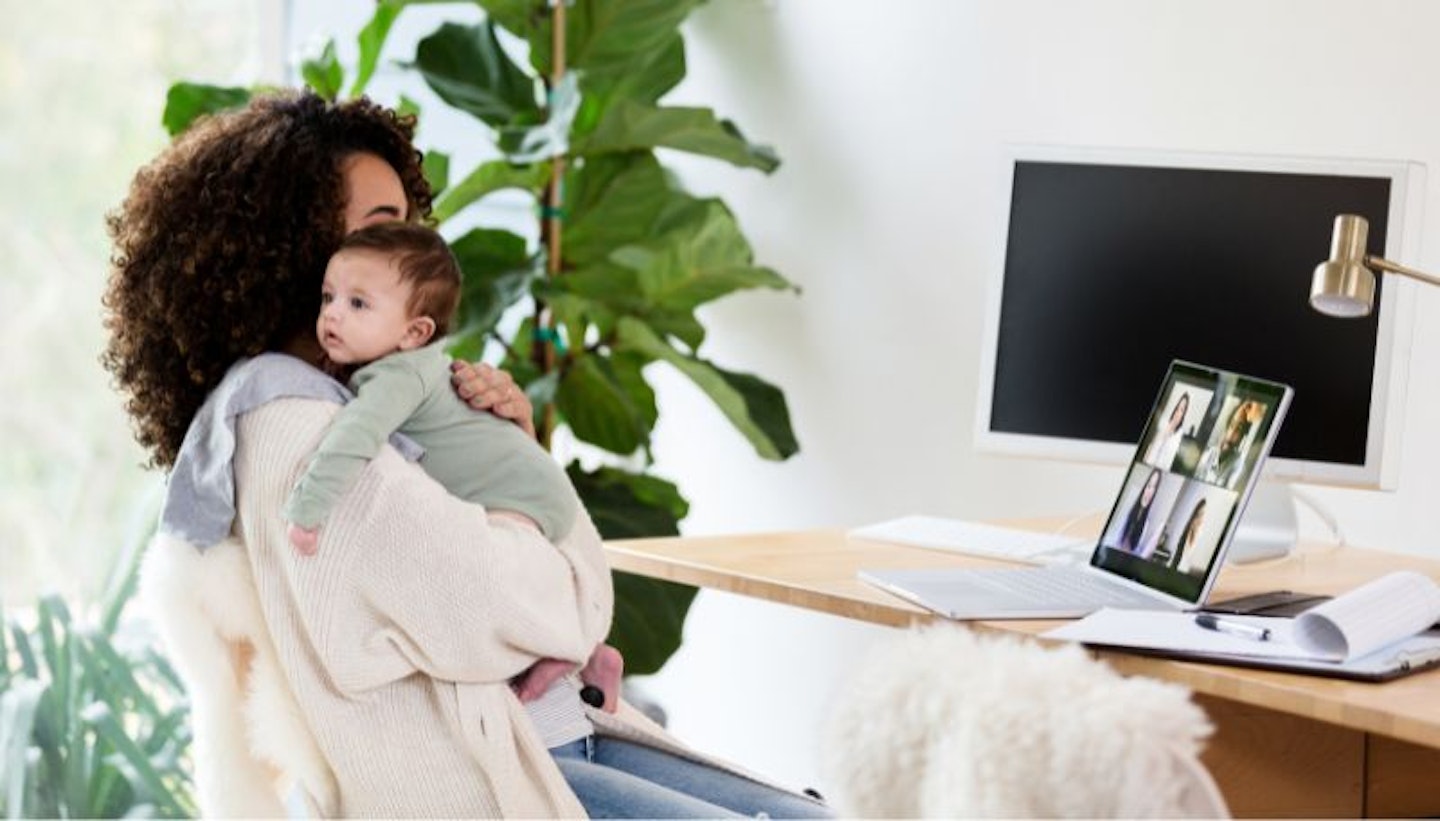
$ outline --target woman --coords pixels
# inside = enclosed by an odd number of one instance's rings
[[[412,141],[413,122],[365,100],[333,104],[307,93],[257,97],[245,109],[200,121],[140,173],[109,226],[115,247],[105,304],[111,339],[103,361],[114,374],[154,465],[173,469],[163,528],[187,534],[226,524],[219,534],[243,540],[265,624],[297,704],[335,778],[341,815],[574,815],[581,814],[715,816],[731,813],[826,816],[824,806],[716,766],[682,747],[627,709],[585,709],[575,683],[554,673],[583,663],[609,630],[613,594],[599,536],[586,516],[555,546],[534,530],[453,498],[394,448],[387,447],[341,500],[313,558],[291,552],[280,512],[286,495],[337,408],[312,332],[324,263],[346,233],[377,221],[428,218],[430,197]],[[461,396],[528,427],[530,406],[507,375],[463,366],[455,375]],[[522,705],[511,685],[515,678],[534,702]]]
[[[1162,470],[1171,470],[1176,455],[1184,437],[1183,428],[1189,408],[1189,393],[1182,392],[1172,408],[1164,428],[1156,433],[1147,449],[1144,462]]]
[[[1133,506],[1124,521],[1119,535],[1118,547],[1124,551],[1143,556],[1143,538],[1160,481],[1161,471],[1152,467]]]
[[[1203,526],[1206,503],[1206,499],[1200,498],[1193,508],[1178,540],[1177,545],[1169,562],[1170,566],[1180,570],[1183,557],[1187,550],[1192,550],[1197,543],[1200,531]]]

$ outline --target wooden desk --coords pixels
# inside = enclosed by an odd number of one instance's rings
[[[1104,652],[1097,654],[1120,671],[1177,682],[1190,687],[1218,727],[1204,758],[1237,816],[1391,816],[1440,814],[1440,670],[1375,684]],[[839,529],[788,533],[613,541],[606,548],[616,570],[729,592],[898,628],[941,618],[856,579],[858,569],[1005,565],[999,562],[924,549],[849,539]],[[1440,580],[1440,561],[1367,550],[1307,545],[1285,559],[1225,568],[1213,598],[1226,598],[1277,589],[1338,594],[1391,570],[1412,568]],[[979,629],[1038,634],[1060,623],[1052,621],[973,622]]]

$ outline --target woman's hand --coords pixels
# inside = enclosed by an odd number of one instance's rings
[[[474,364],[457,360],[451,363],[452,381],[458,395],[476,410],[488,411],[502,418],[515,422],[533,438],[536,434],[533,418],[533,408],[528,397],[509,373],[483,363]]]

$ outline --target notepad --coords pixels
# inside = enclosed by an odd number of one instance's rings
[[[1044,637],[1169,656],[1374,680],[1389,678],[1440,664],[1440,632],[1429,629],[1440,619],[1440,585],[1418,573],[1402,571],[1391,573],[1291,619],[1255,616],[1224,616],[1226,620],[1269,629],[1270,640],[1261,641],[1203,628],[1197,624],[1193,613],[1107,609],[1047,633]]]

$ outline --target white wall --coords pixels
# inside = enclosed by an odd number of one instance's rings
[[[761,463],[696,389],[668,373],[657,374],[663,414],[656,445],[660,472],[677,480],[693,504],[685,532],[705,534],[851,525],[916,512],[971,518],[1090,512],[1106,506],[1120,481],[1119,469],[977,455],[971,442],[986,278],[999,261],[1001,146],[1011,142],[1406,160],[1426,163],[1429,211],[1416,268],[1440,272],[1440,113],[1434,82],[1440,75],[1440,3],[1418,0],[1219,0],[1186,3],[1122,0],[713,0],[688,22],[690,75],[668,102],[712,106],[755,139],[776,145],[785,163],[773,177],[701,160],[676,159],[693,189],[722,195],[737,214],[763,261],[805,288],[799,298],[768,293],[735,297],[709,309],[706,356],[727,367],[755,372],[785,389],[803,452],[784,464]],[[691,742],[788,781],[825,787],[815,765],[819,727],[835,685],[861,650],[885,631],[727,595],[702,593],[689,623],[686,646],[647,686],[670,710],[673,728]],[[1396,492],[1312,489],[1354,543],[1440,556],[1433,509],[1440,495],[1440,290],[1406,286],[1416,305],[1403,463]],[[1301,519],[1308,532],[1323,537],[1318,520]]]
[[[915,512],[970,518],[1087,512],[1106,506],[1121,481],[1118,469],[977,455],[971,442],[986,278],[1000,262],[1002,146],[1008,142],[1421,161],[1429,168],[1420,256],[1409,264],[1440,272],[1440,117],[1433,78],[1440,76],[1440,5],[1422,0],[1163,3],[1128,0],[956,2],[952,0],[718,0],[699,10],[689,24],[689,77],[672,100],[716,107],[755,139],[775,144],[786,164],[771,178],[702,161],[683,161],[687,181],[727,198],[756,246],[758,256],[805,288],[802,297],[742,296],[714,307],[707,356],[772,380],[786,391],[803,452],[783,465],[759,463],[688,383],[664,380],[658,469],[678,479],[694,505],[685,531],[700,534],[849,525]],[[701,594],[681,653],[650,683],[684,737],[780,777],[825,787],[814,766],[819,724],[843,669],[880,631],[721,594]],[[1440,289],[1411,287],[1416,309],[1401,471],[1396,492],[1305,488],[1336,517],[1349,542],[1440,556],[1434,509],[1440,491]],[[1320,521],[1302,512],[1302,527],[1315,538],[1327,538]]]

